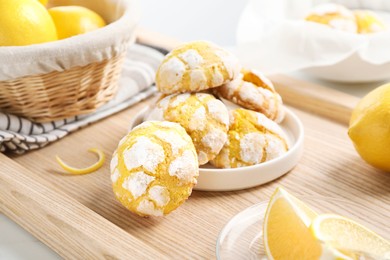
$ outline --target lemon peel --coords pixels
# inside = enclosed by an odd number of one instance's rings
[[[104,153],[100,150],[96,148],[92,148],[87,151],[94,153],[98,155],[98,161],[95,163],[87,167],[83,168],[77,168],[70,166],[66,163],[65,163],[57,154],[56,159],[60,166],[68,173],[76,175],[82,175],[91,173],[101,168],[105,161],[105,157]]]

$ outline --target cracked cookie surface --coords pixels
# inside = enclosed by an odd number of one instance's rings
[[[142,216],[160,216],[168,214],[182,204],[191,194],[193,186],[196,184],[199,172],[196,151],[191,139],[186,132],[179,124],[168,122],[149,121],[143,123],[135,128],[122,139],[113,155],[110,166],[111,174],[111,179],[115,196],[126,208],[135,213]]]
[[[226,141],[229,122],[229,116],[227,108],[220,100],[216,99],[213,95],[204,93],[187,93],[183,94],[174,94],[166,97],[159,101],[145,120],[165,120],[178,123],[184,128],[190,136],[195,146],[198,155],[199,165],[205,164],[212,159],[219,153]]]
[[[278,157],[288,151],[289,147],[287,136],[278,124],[264,116],[263,114],[241,108],[230,111],[230,125],[228,133],[228,139],[221,151],[210,163],[218,168],[234,168],[258,164]]]
[[[307,21],[323,24],[335,29],[353,33],[357,33],[358,29],[355,17],[352,11],[341,5],[330,3],[325,3],[327,4],[322,4],[315,7],[311,12],[305,19]]]
[[[229,52],[212,43],[205,41],[196,41],[181,45],[169,53],[162,62],[156,74],[156,85],[159,91],[166,94],[190,92],[195,92],[219,86],[234,79],[239,75],[240,65],[236,57]]]
[[[247,109],[259,112],[278,123],[282,121],[285,115],[282,99],[280,95],[276,92],[272,82],[261,73],[254,70],[243,70],[238,78],[219,87],[212,90],[215,94],[240,106]]]

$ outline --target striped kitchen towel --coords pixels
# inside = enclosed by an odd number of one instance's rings
[[[133,105],[147,98],[156,93],[156,89],[153,85],[155,73],[159,65],[163,58],[163,54],[150,47],[135,44],[130,47],[125,61],[121,77],[119,81],[119,89],[115,98],[95,112],[90,114],[71,117],[63,120],[59,120],[47,123],[35,123],[24,118],[0,112],[0,152],[12,152],[20,154],[30,150],[41,148],[64,137],[70,133],[101,119],[109,116]]]

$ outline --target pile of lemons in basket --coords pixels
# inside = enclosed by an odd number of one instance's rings
[[[85,33],[105,26],[107,24],[100,15],[89,9],[81,6],[58,6],[46,8],[48,0],[0,0],[0,15],[1,19],[0,28],[0,46],[23,46],[59,40]]]

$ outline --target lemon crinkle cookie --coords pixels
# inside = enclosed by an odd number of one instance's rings
[[[385,22],[373,12],[366,10],[355,10],[354,13],[356,20],[358,28],[358,33],[362,34],[379,32],[387,30]]]
[[[185,128],[192,139],[198,154],[199,165],[205,164],[219,153],[226,141],[229,122],[229,116],[227,108],[220,100],[216,99],[213,95],[205,93],[186,93],[182,94],[174,94],[166,97],[158,102],[149,115],[145,120],[157,120],[161,121],[165,120],[178,123]]]
[[[143,123],[134,129],[121,140],[112,158],[110,166],[113,189],[116,197],[126,208],[135,213],[142,216],[160,216],[168,214],[179,206],[190,196],[193,186],[196,184],[198,175],[198,163],[195,148],[191,139],[183,128],[178,124],[170,122],[164,122],[151,121]]]
[[[335,29],[353,33],[357,33],[357,26],[355,17],[353,12],[341,5],[331,3],[327,3],[315,7],[306,18],[307,21],[315,22],[329,26]]]
[[[219,96],[239,105],[244,108],[256,111],[262,113],[279,124],[283,119],[285,114],[281,96],[276,92],[271,81],[259,72],[254,70],[243,70],[241,74],[238,78],[219,87],[214,89],[214,93]]]
[[[285,153],[289,147],[287,138],[284,132],[278,124],[264,116],[263,114],[240,108],[230,111],[230,126],[228,134],[228,139],[221,151],[210,163],[219,168],[234,168],[258,164],[278,157]]]
[[[240,65],[236,57],[227,51],[207,41],[197,41],[184,44],[175,49],[166,56],[159,68],[156,75],[156,83],[157,87],[160,92],[168,94],[188,92],[195,92],[219,86],[234,79],[239,75]]]

